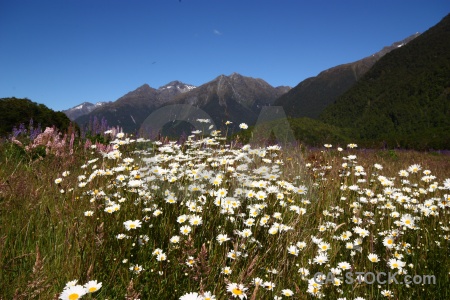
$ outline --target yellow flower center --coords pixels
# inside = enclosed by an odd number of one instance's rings
[[[387,244],[393,244],[393,240],[389,239],[387,242]]]
[[[232,291],[233,294],[236,295],[242,295],[243,293],[243,291],[237,288],[234,288]]]
[[[79,295],[75,293],[71,294],[70,293],[69,298],[71,300],[75,300],[79,299]]]
[[[130,224],[129,227],[131,228],[135,228],[137,226],[134,224]]]
[[[90,287],[88,291],[89,291],[89,293],[95,292],[97,289],[96,287]]]

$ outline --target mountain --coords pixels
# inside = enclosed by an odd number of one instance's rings
[[[89,113],[98,107],[103,105],[107,103],[108,102],[98,102],[95,104],[88,102],[84,102],[82,103],[69,109],[61,111],[69,118],[69,119],[73,121],[79,117],[83,115],[85,115]]]
[[[21,123],[27,126],[32,118],[33,122],[33,126],[36,127],[40,126],[43,130],[47,127],[55,126],[60,130],[65,131],[70,127],[71,122],[65,114],[61,112],[56,112],[44,105],[33,102],[28,99],[22,99],[13,97],[11,98],[0,98],[0,111],[2,112],[0,115],[0,137],[6,136],[7,134],[12,132],[13,127],[19,127]]]
[[[357,61],[333,67],[322,72],[314,77],[307,78],[275,101],[275,105],[282,106],[289,117],[303,117],[318,118],[320,114],[325,108],[356,83],[379,59],[391,51],[401,47],[420,35],[417,33],[399,42],[394,43],[390,46],[384,47],[381,51]]]
[[[179,81],[173,81],[157,89],[152,88],[148,84],[144,84],[136,89],[126,94],[113,102],[106,103],[94,109],[89,113],[76,118],[76,122],[82,126],[89,123],[91,119],[95,117],[99,119],[105,118],[110,126],[121,126],[125,132],[133,132],[137,130],[150,113],[172,100],[175,96],[195,89],[195,86],[183,83]]]
[[[321,115],[320,119],[327,123],[351,130],[355,138],[368,145],[384,145],[390,147],[398,147],[422,149],[450,149],[450,13],[440,22],[407,44],[385,55],[351,88],[338,98],[336,102],[328,106]]]
[[[166,105],[187,104],[205,111],[219,127],[226,121],[231,121],[235,126],[241,123],[255,124],[262,106],[271,105],[277,98],[291,88],[283,86],[273,87],[263,80],[244,76],[234,73],[229,76],[221,75],[209,82],[197,87],[177,81],[173,81],[157,89],[151,88],[147,83],[112,102],[104,104],[88,113],[77,118],[76,122],[81,125],[86,124],[94,117],[99,119],[105,118],[110,126],[121,126],[125,132],[133,132],[139,129],[141,125],[152,112]]]
[[[171,104],[187,104],[201,109],[211,116],[212,119],[219,128],[227,121],[231,121],[234,126],[236,126],[243,122],[251,125],[255,124],[262,106],[272,105],[277,98],[291,88],[283,86],[277,87],[273,87],[263,80],[244,76],[237,73],[233,73],[228,76],[222,74],[213,80],[200,86],[194,90],[175,97]]]

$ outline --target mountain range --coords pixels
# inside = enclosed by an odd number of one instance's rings
[[[183,83],[179,81],[173,81],[157,89],[152,88],[148,84],[144,84],[135,90],[128,93],[113,102],[105,103],[84,114],[73,119],[82,126],[88,123],[91,118],[96,117],[100,119],[105,118],[110,126],[121,126],[125,132],[134,132],[138,130],[140,126],[150,113],[169,102],[177,95],[188,92],[196,88],[195,86]],[[77,107],[64,111],[68,115],[72,114]]]
[[[306,79],[293,88],[286,86],[273,87],[263,80],[244,76],[235,72],[228,76],[222,75],[198,87],[177,81],[173,81],[157,89],[145,84],[119,98],[113,102],[99,102],[95,104],[85,102],[72,108],[63,111],[71,120],[75,120],[79,125],[87,124],[94,116],[106,119],[110,126],[121,126],[125,131],[132,132],[136,131],[148,116],[157,109],[165,105],[174,104],[188,104],[204,110],[213,120],[215,124],[220,125],[227,121],[232,121],[235,129],[238,124],[244,122],[250,125],[255,124],[262,106],[269,105],[282,106],[289,117],[305,117],[318,118],[321,112],[331,103],[351,87],[382,57],[391,51],[404,45],[420,34],[416,33],[408,38],[385,47],[378,52],[355,62],[345,64],[330,68],[313,77]]]
[[[94,117],[107,119],[109,125],[119,125],[127,132],[135,132],[150,114],[163,106],[177,104],[188,105],[205,111],[220,128],[227,121],[232,121],[235,128],[241,121],[253,126],[263,106],[271,105],[282,106],[298,139],[307,141],[311,144],[320,144],[328,141],[351,140],[369,146],[380,146],[425,149],[450,149],[450,65],[450,15],[447,15],[443,20],[422,34],[418,33],[384,48],[380,51],[357,61],[333,67],[301,82],[294,88],[284,87],[273,87],[263,80],[248,77],[235,73],[228,76],[222,75],[198,87],[175,81],[157,89],[151,88],[147,83],[112,102],[95,105],[86,104],[64,111],[81,125],[85,124]],[[80,111],[80,117],[73,113],[74,109]]]
[[[167,105],[188,104],[205,111],[218,126],[230,120],[235,125],[244,122],[251,124],[255,123],[262,106],[271,105],[280,96],[289,90],[288,86],[273,87],[262,79],[257,79],[234,73],[228,76],[222,75],[198,87],[177,81],[172,82],[157,89],[145,84],[114,101],[95,106],[89,103],[63,111],[80,125],[87,124],[92,117],[105,118],[110,126],[121,126],[125,132],[136,132],[148,116],[157,109]],[[81,111],[80,107],[86,107],[83,114],[75,115]]]

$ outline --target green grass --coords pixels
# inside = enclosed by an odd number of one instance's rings
[[[82,297],[89,299],[177,299],[189,292],[210,292],[218,299],[233,298],[227,287],[230,283],[243,284],[248,299],[273,299],[289,289],[294,293],[292,299],[315,299],[308,289],[314,274],[320,272],[326,274],[343,262],[349,262],[352,272],[396,272],[388,267],[387,261],[396,256],[403,262],[409,275],[435,275],[435,285],[367,284],[326,284],[319,289],[326,299],[346,298],[385,299],[380,291],[389,290],[395,299],[445,299],[450,297],[449,289],[449,208],[443,201],[450,193],[444,186],[444,180],[450,177],[450,159],[448,155],[408,151],[309,149],[302,147],[280,149],[232,149],[216,139],[191,141],[181,146],[174,144],[159,145],[148,141],[130,141],[123,138],[115,140],[119,148],[117,157],[105,158],[93,149],[84,149],[82,141],[75,145],[74,152],[61,157],[51,154],[32,155],[18,146],[6,141],[0,145],[0,279],[3,287],[0,291],[0,299],[57,299],[67,282],[76,279],[80,285],[95,279],[104,285],[99,291]],[[321,265],[312,261],[318,254],[318,246],[310,236],[329,244],[328,261]],[[408,176],[409,184],[400,180],[399,171],[408,169],[412,164],[420,164],[421,170]],[[405,215],[416,217],[413,229],[397,223]],[[141,227],[127,231],[123,223],[129,220],[141,220]],[[396,249],[383,246],[384,237],[394,235]],[[423,171],[428,169],[436,177],[427,182],[423,180]],[[369,253],[377,253],[381,261],[373,263],[367,259]],[[201,224],[191,226],[188,219],[201,216]],[[226,234],[230,239],[222,243],[217,242],[218,234]],[[190,225],[191,231],[185,235],[179,231],[183,225]],[[346,242],[338,238],[347,231],[353,233]],[[121,208],[111,213],[104,209],[118,204]],[[130,270],[135,264],[143,268],[139,273]],[[255,223],[251,227],[244,224],[252,216]],[[250,229],[251,236],[238,235],[246,229]],[[299,268],[308,269],[309,275],[301,275]],[[179,243],[170,242],[172,236],[179,236]],[[431,208],[431,215],[423,214],[427,205]],[[359,238],[357,227],[367,231]],[[261,198],[246,196],[250,190]],[[219,192],[225,192],[227,198],[218,199]],[[165,258],[158,262],[158,253],[165,253]],[[179,216],[186,216],[186,221],[180,225]],[[229,267],[231,274],[223,274],[224,267]],[[297,247],[298,256],[288,252]],[[167,202],[169,196],[176,200],[174,204]],[[353,242],[353,249],[347,249],[348,242]],[[85,216],[86,211],[93,211],[93,216]],[[124,234],[127,238],[117,239],[118,234]],[[375,168],[375,164],[383,165],[383,170]],[[255,281],[261,280],[262,285],[256,287]],[[357,155],[353,160],[347,159],[349,155]],[[404,275],[398,275],[397,280],[403,280]],[[213,182],[220,175],[222,181]]]

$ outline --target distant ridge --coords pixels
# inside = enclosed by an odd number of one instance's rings
[[[350,89],[345,93],[333,104],[327,107],[321,116],[321,120],[327,123],[351,130],[351,134],[355,137],[369,145],[383,145],[389,147],[397,147],[423,149],[450,149],[450,13],[440,22],[407,44],[385,55]]]
[[[244,76],[233,72],[230,76],[221,75],[209,82],[197,87],[177,81],[173,81],[157,89],[152,88],[148,84],[144,84],[136,89],[126,94],[115,101],[104,104],[76,118],[76,122],[82,126],[94,117],[107,119],[109,125],[120,126],[127,132],[134,132],[138,130],[146,118],[154,111],[163,106],[171,104],[189,104],[204,110],[218,126],[228,121],[234,122],[232,126],[244,122],[250,125],[255,123],[260,110],[265,105],[271,105],[277,98],[291,88],[285,86],[273,87],[263,80]],[[74,107],[70,111],[78,111]]]
[[[337,100],[337,98],[350,88],[382,57],[388,53],[403,46],[417,37],[419,32],[409,37],[384,48],[378,52],[355,62],[339,65],[326,70],[314,77],[307,78],[275,101],[275,105],[283,106],[289,117],[303,117],[318,118],[321,112],[330,104]]]
[[[107,103],[96,108],[87,113],[76,118],[76,122],[82,126],[88,123],[94,116],[100,119],[105,118],[110,126],[121,126],[125,132],[135,132],[151,112],[172,100],[175,96],[195,89],[195,86],[177,81],[173,81],[157,89],[152,88],[148,84],[144,84],[132,91],[126,94],[115,101]]]
[[[68,118],[73,121],[79,117],[85,115],[89,113],[98,107],[103,105],[107,103],[108,102],[98,102],[94,104],[89,102],[84,102],[76,106],[66,110],[61,111],[68,116]]]

